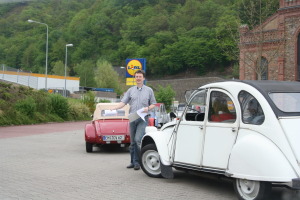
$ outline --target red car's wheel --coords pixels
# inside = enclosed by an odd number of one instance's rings
[[[93,144],[86,142],[86,152],[90,153],[91,152],[93,151]]]

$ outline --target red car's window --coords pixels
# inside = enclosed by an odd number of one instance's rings
[[[120,109],[118,110],[101,110],[101,116],[105,117],[108,116],[112,117],[115,116],[125,116],[125,111]]]

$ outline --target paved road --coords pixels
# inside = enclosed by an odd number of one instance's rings
[[[95,200],[104,199],[113,200],[117,199],[130,200],[169,200],[173,199],[182,200],[233,200],[237,199],[234,193],[231,182],[211,179],[207,178],[194,176],[177,171],[175,171],[175,179],[172,180],[151,178],[145,175],[142,170],[136,171],[125,168],[129,161],[129,153],[121,149],[111,150],[94,148],[94,153],[86,153],[84,139],[84,125],[88,122],[73,122],[71,123],[58,123],[26,126],[0,127],[0,200],[12,200],[16,199],[21,200],[70,200],[80,200],[84,199]],[[274,188],[271,200],[290,200],[299,199],[299,193],[285,189]]]

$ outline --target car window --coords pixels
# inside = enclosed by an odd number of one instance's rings
[[[192,98],[188,106],[187,110],[185,114],[185,119],[188,121],[202,121],[204,120],[206,103],[206,92],[205,90],[201,90],[203,91],[199,91],[196,95],[195,94]]]
[[[101,116],[105,117],[110,116],[110,117],[117,116],[125,116],[125,110],[124,110],[118,109],[120,110],[101,110]]]
[[[269,95],[278,109],[285,112],[300,112],[300,93],[270,93]]]
[[[218,91],[214,91],[210,93],[209,117],[209,121],[212,122],[232,123],[234,123],[236,120],[236,111],[235,106],[231,98],[226,94],[222,92]]]
[[[255,97],[254,97],[249,93],[245,91],[241,91],[239,94],[239,101],[241,106],[242,114],[242,119],[243,123],[250,124],[259,125],[263,123],[265,119],[265,116],[261,106]]]
[[[177,111],[183,111],[185,107],[185,105],[178,105]]]

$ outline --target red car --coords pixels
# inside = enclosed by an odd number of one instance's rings
[[[91,123],[86,125],[85,130],[86,152],[93,152],[93,146],[98,145],[107,145],[118,144],[122,147],[128,147],[130,144],[129,120],[128,118],[129,110],[128,104],[121,109],[115,110],[110,110],[118,104],[116,103],[98,103],[94,112],[93,119]]]

